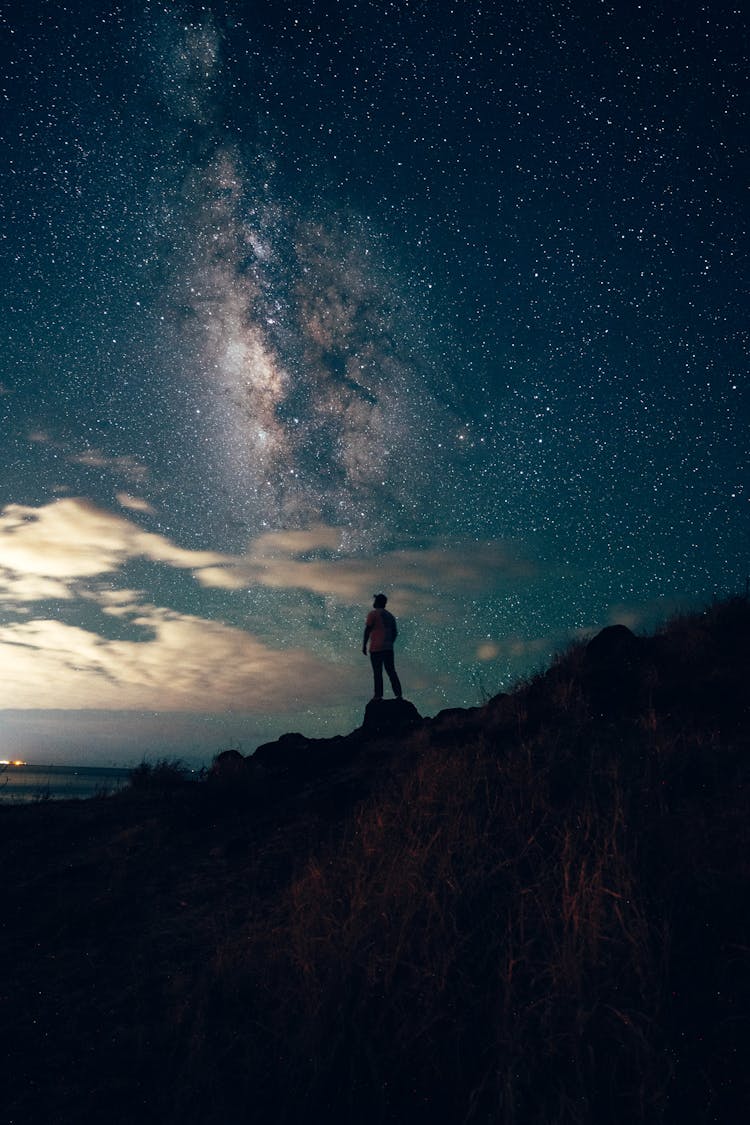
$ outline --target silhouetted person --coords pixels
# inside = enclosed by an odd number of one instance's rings
[[[402,698],[402,688],[395,669],[393,647],[398,633],[396,619],[386,608],[387,597],[381,593],[374,596],[373,608],[368,614],[364,631],[362,652],[367,656],[367,646],[369,638],[369,650],[374,676],[374,699],[378,700],[383,698],[383,667],[387,672],[394,694],[398,698]]]

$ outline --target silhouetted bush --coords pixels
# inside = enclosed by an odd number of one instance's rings
[[[145,759],[131,771],[129,778],[129,786],[133,792],[142,795],[161,797],[171,794],[183,788],[186,783],[190,778],[190,770],[178,759],[170,759],[162,758],[151,764]]]

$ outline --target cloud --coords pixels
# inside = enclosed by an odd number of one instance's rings
[[[145,531],[123,514],[101,509],[86,499],[65,497],[38,508],[9,504],[0,513],[0,600],[24,617],[0,626],[0,707],[179,711],[205,713],[229,711],[260,714],[287,713],[306,707],[335,705],[362,687],[356,668],[302,648],[273,647],[238,626],[145,603],[143,591],[117,587],[117,574],[132,560],[143,559],[162,566],[190,571],[200,587],[216,589],[262,588],[313,594],[329,605],[364,605],[376,590],[385,589],[400,616],[419,615],[423,621],[440,622],[455,613],[464,597],[483,596],[535,577],[535,566],[509,542],[450,540],[368,554],[347,552],[344,533],[323,523],[305,529],[272,531],[253,540],[244,556],[181,548],[165,536]],[[100,612],[128,624],[128,640],[114,639],[44,612],[32,616],[32,604],[52,600],[95,603]],[[289,635],[310,636],[309,605],[300,597],[298,626]],[[138,497],[122,494],[135,510],[143,509]],[[478,659],[492,659],[487,646]],[[509,655],[506,643],[497,654]]]
[[[125,492],[118,492],[116,496],[118,503],[125,509],[144,513],[150,515],[156,515],[156,510],[149,502],[142,498],[133,496]]]
[[[339,529],[323,524],[315,524],[306,529],[288,530],[280,530],[266,533],[256,541],[256,553],[262,556],[278,552],[284,555],[300,555],[323,550],[338,551],[342,544],[342,533]]]
[[[327,704],[336,702],[330,687],[334,683],[342,701],[353,689],[352,672],[298,649],[271,649],[243,631],[220,623],[155,607],[130,607],[135,613],[132,623],[144,629],[143,641],[107,640],[87,630],[53,620],[43,619],[0,627],[0,677],[4,705],[19,709],[100,709],[210,713],[230,711],[262,714],[293,711],[319,703],[324,696]]]
[[[124,588],[122,589],[98,589],[81,595],[97,603],[103,613],[113,616],[126,616],[140,610],[143,602],[143,591]]]
[[[150,475],[148,468],[131,455],[109,455],[97,448],[91,448],[78,452],[70,452],[70,443],[43,429],[37,429],[27,432],[27,440],[33,444],[46,446],[62,452],[69,463],[81,465],[105,470],[134,483],[142,483],[148,479]]]
[[[244,556],[180,548],[165,536],[144,530],[126,517],[100,508],[86,499],[65,497],[39,508],[8,504],[0,514],[0,570],[7,594],[41,578],[61,583],[115,573],[129,561],[140,558],[191,572],[203,588],[238,590],[260,585],[271,589],[304,591],[351,606],[369,600],[376,589],[397,594],[402,613],[411,608],[420,610],[442,599],[485,593],[534,578],[536,566],[510,542],[448,539],[418,548],[396,548],[369,555],[345,553],[342,531],[321,523],[307,529],[269,532],[255,539]],[[144,510],[145,503],[122,493],[135,510]],[[60,586],[54,596],[62,596]]]
[[[137,640],[111,640],[80,626],[42,616],[0,626],[0,705],[27,708],[146,710],[204,712],[240,711],[261,714],[293,710],[332,699],[331,684],[343,694],[353,672],[298,648],[272,648],[240,628],[165,608],[142,604],[142,593],[138,590],[87,588],[86,580],[114,574],[130,560],[140,558],[200,574],[203,570],[239,564],[237,559],[216,552],[185,550],[161,535],[145,532],[125,517],[99,508],[82,498],[64,498],[38,508],[9,504],[0,514],[0,598],[27,613],[29,602],[78,598],[95,602],[103,613],[126,620],[143,635]],[[317,540],[313,532],[303,543]]]
[[[93,448],[77,454],[72,454],[67,457],[69,462],[90,467],[101,468],[111,472],[135,483],[141,483],[148,479],[149,473],[147,468],[130,455],[116,456],[107,455],[100,450]]]
[[[540,657],[551,653],[559,643],[559,639],[551,636],[531,638],[512,635],[497,642],[497,656],[512,661],[524,661],[532,657]]]
[[[304,530],[270,532],[255,540],[244,558],[196,570],[195,577],[203,586],[230,589],[240,589],[259,584],[270,588],[304,590],[349,605],[361,604],[382,588],[388,593],[397,594],[401,611],[422,611],[436,604],[441,598],[477,594],[533,578],[536,572],[535,564],[521,553],[514,544],[503,541],[468,541],[456,538],[430,542],[422,548],[394,549],[370,555],[345,555],[340,530],[320,524]]]
[[[32,602],[52,599],[57,600],[67,600],[72,596],[68,585],[63,581],[34,574],[20,574],[15,571],[0,567],[0,601],[25,602]]]
[[[83,498],[62,498],[39,508],[12,504],[5,507],[0,514],[0,567],[27,579],[31,576],[71,580],[115,572],[132,558],[143,558],[181,569],[192,569],[225,561],[226,556],[210,551],[193,551],[179,548],[164,536],[144,531],[124,517],[99,508]]]

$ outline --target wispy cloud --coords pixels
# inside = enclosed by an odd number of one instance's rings
[[[397,591],[402,612],[423,611],[444,597],[475,594],[533,578],[536,570],[535,564],[512,543],[501,541],[468,541],[455,538],[429,542],[423,548],[393,549],[367,555],[347,554],[343,548],[341,531],[325,525],[318,525],[302,531],[279,531],[266,534],[253,541],[246,557],[196,570],[196,578],[202,585],[230,589],[239,589],[257,584],[273,588],[305,590],[348,605],[356,605],[368,601],[376,590]]]
[[[200,575],[205,567],[237,564],[235,558],[217,552],[185,550],[161,535],[146,532],[124,516],[100,508],[81,498],[64,498],[38,508],[10,504],[0,514],[0,600],[26,618],[0,627],[0,705],[27,708],[174,710],[197,712],[239,711],[262,714],[292,711],[332,697],[331,684],[344,693],[349,672],[299,648],[272,648],[244,630],[224,623],[143,603],[141,591],[91,586],[90,580],[113,575],[130,561],[138,558]],[[105,614],[121,618],[142,634],[137,640],[112,640],[86,628],[29,612],[32,602],[77,599],[95,602]]]
[[[142,591],[117,587],[118,576],[133,559],[192,573],[198,587],[221,590],[256,589],[296,591],[344,606],[365,605],[378,588],[392,595],[402,617],[418,613],[425,620],[437,621],[455,612],[463,597],[481,595],[533,579],[536,568],[511,544],[498,541],[471,542],[454,539],[369,555],[347,553],[340,530],[321,524],[300,530],[271,532],[253,540],[244,556],[182,548],[163,535],[146,531],[126,515],[97,507],[87,499],[65,497],[38,508],[10,504],[0,512],[0,601],[15,614],[0,629],[0,706],[48,708],[267,713],[338,703],[361,688],[361,668],[337,663],[301,646],[306,632],[303,607],[293,633],[298,647],[272,647],[250,631],[229,623],[150,604]],[[128,640],[112,639],[82,625],[54,619],[44,604],[55,601],[95,603],[101,613],[120,619],[128,627]],[[136,513],[148,510],[137,498],[123,492],[119,500]],[[486,642],[477,659],[488,660],[507,652]]]
[[[98,449],[93,448],[79,453],[69,455],[68,459],[71,463],[103,469],[134,483],[141,483],[147,480],[149,476],[148,468],[129,455],[114,456],[109,455]]]
[[[332,703],[331,683],[337,684],[337,693],[345,698],[349,673],[299,649],[273,650],[241,630],[220,623],[155,607],[138,607],[132,623],[144,629],[143,641],[107,640],[88,630],[53,620],[39,619],[0,628],[0,678],[5,705],[16,708],[148,710],[208,713],[231,711],[262,714],[290,712],[318,703],[323,696]]]
[[[21,573],[0,566],[0,603],[5,602],[21,603],[26,602],[35,602],[47,600],[66,600],[72,597],[69,586],[65,581],[36,574]]]
[[[62,498],[42,507],[36,508],[13,504],[5,507],[0,515],[0,566],[24,579],[31,576],[61,579],[76,579],[115,572],[131,559],[142,558],[189,570],[223,562],[227,556],[211,551],[192,551],[177,547],[166,537],[145,531],[123,516],[104,510],[82,498]]]
[[[125,492],[118,492],[115,497],[122,508],[150,515],[156,515],[156,509],[146,500],[140,497],[137,497]]]
[[[92,447],[81,450],[71,449],[70,442],[48,430],[39,428],[29,431],[26,436],[28,441],[34,444],[51,448],[60,452],[68,463],[80,465],[103,470],[132,483],[141,484],[150,478],[149,468],[131,455],[111,455],[96,447]]]
[[[66,581],[114,573],[131,560],[140,558],[191,572],[199,584],[206,588],[239,589],[255,586],[305,591],[352,606],[368,600],[376,589],[397,590],[402,609],[422,606],[444,597],[475,594],[534,579],[536,564],[512,544],[504,541],[470,541],[455,539],[428,543],[420,548],[399,548],[368,555],[345,553],[341,531],[322,524],[303,530],[269,532],[253,541],[245,556],[181,548],[163,535],[146,531],[125,516],[100,508],[84,498],[65,497],[38,508],[8,504],[0,514],[0,564],[7,590],[32,578]],[[150,511],[150,505],[122,493],[120,499],[136,511]]]

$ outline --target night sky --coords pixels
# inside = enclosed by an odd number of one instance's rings
[[[396,663],[407,695],[423,714],[474,704],[543,666],[570,641],[617,621],[648,630],[674,613],[744,589],[748,571],[747,184],[746,20],[737,4],[437,0],[92,4],[29,1],[6,7],[2,28],[0,241],[4,337],[0,382],[0,757],[122,764],[166,754],[201,763],[231,744],[245,751],[284,732],[346,733],[358,724],[373,688],[360,637],[373,594],[383,589],[400,626]]]

